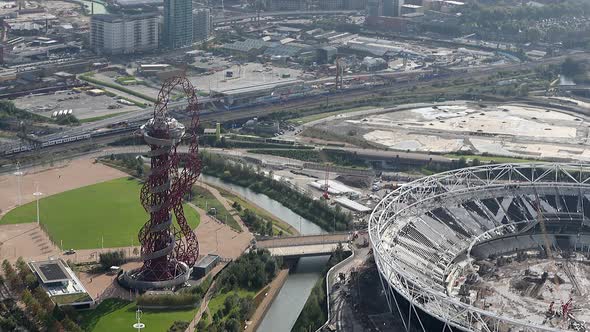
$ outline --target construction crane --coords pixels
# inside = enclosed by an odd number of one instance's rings
[[[568,317],[573,308],[573,300],[571,297],[566,303],[562,305],[562,316],[565,321]]]

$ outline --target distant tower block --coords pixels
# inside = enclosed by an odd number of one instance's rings
[[[141,258],[144,264],[141,268],[123,273],[119,279],[124,286],[139,290],[162,288],[171,288],[187,281],[198,256],[198,242],[195,234],[188,225],[184,215],[182,201],[183,197],[190,189],[200,174],[201,164],[198,155],[198,144],[196,131],[199,121],[196,95],[190,82],[184,78],[176,77],[166,81],[160,90],[153,117],[141,129],[145,141],[150,147],[147,157],[151,158],[151,169],[147,180],[141,190],[141,203],[151,217],[139,232],[139,240],[141,244]],[[170,93],[177,86],[183,89],[188,101],[187,111],[193,115],[190,130],[185,134],[185,126],[167,115],[167,105]],[[177,154],[177,147],[183,139],[190,141],[188,154]],[[178,224],[173,223],[173,214]],[[182,169],[178,168],[181,163]]]

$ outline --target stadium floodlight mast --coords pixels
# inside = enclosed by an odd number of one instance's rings
[[[36,191],[33,194],[36,199],[36,206],[37,222],[38,226],[40,223],[40,217],[39,202],[39,198],[44,194],[39,191],[39,187],[37,183],[36,187]]]
[[[17,204],[19,207],[22,203],[22,198],[21,179],[24,173],[20,170],[20,162],[17,162],[16,167],[16,171],[13,173],[17,178],[18,197]]]
[[[142,313],[141,309],[138,308],[136,312],[136,318],[137,322],[133,324],[133,328],[137,329],[138,332],[142,331],[140,330],[144,328],[145,328],[145,324],[140,321]]]

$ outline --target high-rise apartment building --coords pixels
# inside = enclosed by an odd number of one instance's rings
[[[206,40],[210,34],[211,20],[210,9],[197,9],[193,11],[193,41],[198,42]]]
[[[96,53],[103,54],[128,54],[157,49],[158,45],[159,34],[158,17],[156,13],[144,13],[146,14],[132,15],[99,14],[91,16],[90,33],[90,43],[91,47]]]
[[[193,41],[193,19],[192,0],[164,0],[164,9],[162,41],[165,46],[173,49],[191,45]]]

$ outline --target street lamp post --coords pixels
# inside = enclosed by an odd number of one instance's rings
[[[137,329],[138,332],[141,332],[141,329],[145,328],[145,324],[140,322],[141,317],[142,313],[142,311],[138,308],[136,312],[136,316],[137,322],[133,324],[133,328]]]

